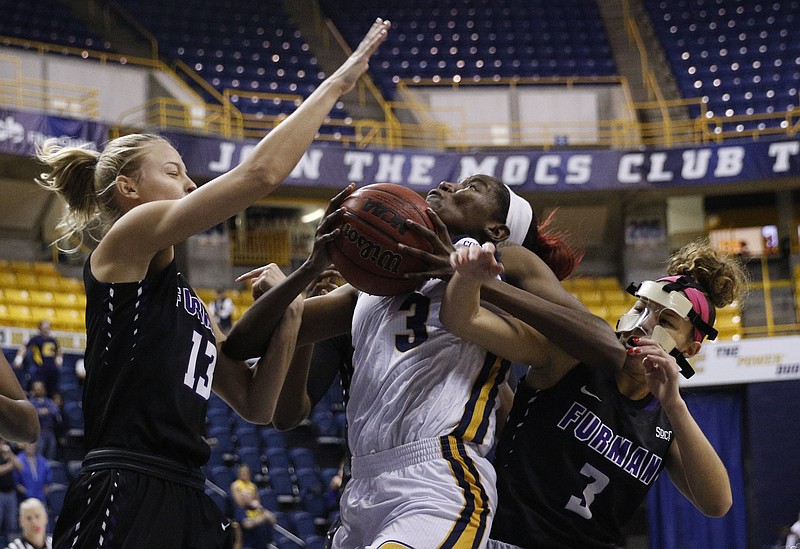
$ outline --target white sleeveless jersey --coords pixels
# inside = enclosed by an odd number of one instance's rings
[[[429,279],[414,292],[382,297],[359,293],[352,324],[354,370],[347,412],[350,448],[354,456],[363,456],[427,438],[451,435],[467,443],[473,443],[481,455],[486,455],[494,441],[498,386],[504,381],[508,370],[508,362],[499,359],[477,345],[464,341],[445,330],[440,321],[439,313],[447,282]]]

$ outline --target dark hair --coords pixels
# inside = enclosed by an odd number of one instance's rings
[[[531,224],[523,241],[522,246],[537,254],[550,268],[559,280],[563,280],[573,273],[583,259],[584,253],[573,248],[567,241],[568,232],[548,228],[553,220],[556,209],[539,225],[535,211],[532,205],[532,217]],[[510,191],[507,186],[495,178],[491,178],[496,182],[499,190],[497,194],[498,200],[498,209],[495,214],[498,219],[506,221],[511,203]]]

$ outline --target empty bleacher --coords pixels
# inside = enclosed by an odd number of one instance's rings
[[[20,40],[17,44],[6,40],[4,45],[26,47],[23,42],[28,40],[43,43],[103,51],[111,51],[111,44],[89,30],[71,11],[64,3],[57,0],[38,0],[34,2],[21,2],[17,0],[0,0],[0,11],[3,15],[0,19],[0,37],[7,37]]]
[[[721,126],[724,131],[762,130],[772,126],[786,128],[786,116],[779,116],[748,120],[737,117],[762,113],[769,114],[795,110],[798,106],[798,89],[800,85],[800,2],[793,0],[780,2],[719,0],[682,0],[678,1],[644,0],[683,97],[700,98],[706,103],[710,117],[735,117]],[[699,110],[694,109],[693,116],[700,115]]]
[[[379,67],[377,80],[385,94],[390,97],[397,82],[405,79],[413,81],[451,81],[455,75],[464,81],[489,81],[513,77],[586,76],[607,76],[616,74],[616,67],[604,31],[595,0],[568,0],[555,4],[541,0],[508,0],[493,2],[474,0],[450,0],[433,5],[423,0],[411,0],[401,3],[376,4],[367,0],[323,0],[321,4],[327,16],[332,19],[351,47],[355,46],[376,16],[391,20],[394,26],[386,42],[376,54],[373,66]]]
[[[228,91],[231,103],[244,114],[258,118],[280,118],[295,110],[301,99],[313,92],[326,76],[305,40],[277,1],[255,3],[244,0],[227,0],[220,2],[201,0],[193,3],[190,11],[185,6],[149,0],[119,2],[138,22],[157,38],[163,56],[184,62],[219,92]],[[319,133],[354,133],[347,124],[351,121],[342,104],[338,102],[328,117],[339,122],[322,128]],[[214,98],[205,93],[206,99],[213,102]]]
[[[319,536],[323,535],[336,508],[336,502],[329,497],[328,488],[343,454],[343,438],[338,438],[332,442],[321,437],[307,441],[305,446],[292,445],[285,434],[270,427],[253,425],[244,421],[217,396],[211,395],[207,417],[209,443],[211,447],[211,459],[204,469],[209,480],[228,494],[227,498],[217,493],[213,494],[223,510],[230,504],[229,489],[236,476],[236,467],[240,464],[250,465],[253,481],[257,484],[262,505],[276,514],[279,525],[306,542],[308,546],[314,546]],[[336,445],[335,463],[325,463],[324,452],[316,451],[318,447],[329,443]],[[328,408],[335,397],[325,399],[316,406],[315,413],[321,408]],[[339,385],[334,383],[330,392],[341,391]],[[312,423],[311,432],[318,433]],[[280,533],[274,535],[276,542]]]
[[[82,281],[75,278],[61,276],[54,264],[45,262],[32,262],[13,260],[0,262],[0,325],[24,328],[35,328],[40,320],[49,320],[53,329],[57,331],[76,331],[81,332],[85,330],[85,308],[86,300]]]

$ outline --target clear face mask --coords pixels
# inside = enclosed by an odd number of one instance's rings
[[[675,358],[681,369],[681,374],[687,378],[694,374],[694,370],[683,355],[677,348],[677,343],[674,339],[662,325],[662,318],[666,313],[688,321],[688,315],[692,308],[691,302],[683,293],[675,291],[666,292],[662,289],[666,282],[657,282],[647,281],[642,283],[635,295],[640,299],[641,311],[633,311],[621,316],[617,324],[616,332],[622,338],[626,340],[631,337],[646,337],[652,339],[668,353]]]
[[[617,332],[626,338],[633,337],[646,337],[654,340],[668,353],[675,349],[677,345],[676,341],[670,335],[661,325],[661,321],[662,315],[667,314],[664,307],[645,301],[643,306],[639,312],[634,311],[621,316],[617,324]]]

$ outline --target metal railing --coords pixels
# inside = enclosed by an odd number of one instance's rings
[[[14,77],[0,79],[0,104],[15,108],[37,110],[62,115],[85,118],[97,118],[99,114],[98,90],[93,88],[30,78],[22,76],[22,69],[20,60],[14,56],[0,55],[0,65],[9,65]]]

